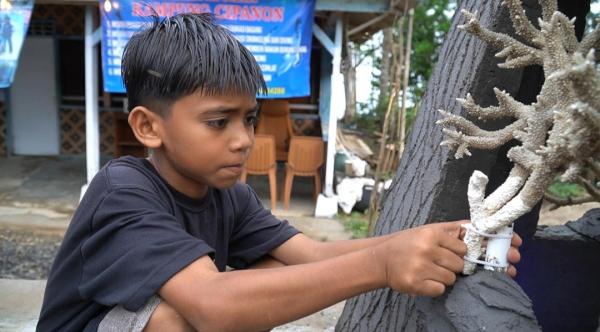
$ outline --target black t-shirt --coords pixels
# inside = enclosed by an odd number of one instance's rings
[[[242,270],[299,232],[288,224],[277,219],[264,209],[256,195],[247,185],[239,183],[228,189],[210,189],[204,198],[196,200],[179,193],[166,183],[147,160],[125,157],[110,162],[95,176],[72,219],[49,275],[37,331],[96,331],[99,323],[111,308],[119,304],[131,311],[137,311],[171,277],[201,256],[210,255],[219,270],[224,271],[227,266]]]

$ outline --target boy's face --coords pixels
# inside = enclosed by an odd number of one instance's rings
[[[234,185],[240,176],[254,141],[254,126],[257,114],[257,103],[254,96],[235,95],[207,96],[197,93],[178,99],[173,105],[169,113],[161,119],[161,132],[163,160],[159,161],[159,171],[166,180],[178,190],[192,197],[202,195],[206,190],[207,186],[222,188]]]

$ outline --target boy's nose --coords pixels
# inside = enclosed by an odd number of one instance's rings
[[[247,126],[236,127],[235,130],[234,135],[232,140],[230,146],[233,151],[245,151],[249,150],[252,145],[253,135],[254,135],[252,127],[248,128]]]

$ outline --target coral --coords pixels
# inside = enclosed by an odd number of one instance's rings
[[[466,99],[458,99],[469,115],[480,120],[507,118],[516,120],[504,128],[496,131],[483,130],[475,123],[462,117],[440,110],[441,118],[437,123],[442,126],[447,139],[441,143],[455,150],[456,159],[470,154],[469,148],[484,149],[494,149],[513,139],[518,140],[521,144],[510,149],[507,155],[514,165],[507,179],[489,196],[485,197],[487,178],[482,172],[475,171],[470,179],[468,193],[472,226],[478,232],[468,229],[465,238],[468,250],[464,273],[471,274],[477,265],[470,260],[478,260],[482,254],[483,237],[476,233],[498,233],[509,232],[513,221],[530,210],[544,195],[545,191],[557,175],[564,181],[580,181],[588,191],[590,198],[600,198],[600,191],[594,181],[599,178],[600,136],[600,73],[596,68],[594,48],[600,46],[600,28],[598,27],[579,42],[576,37],[573,21],[557,10],[556,2],[552,0],[540,0],[543,15],[539,20],[539,28],[535,27],[526,16],[520,0],[505,0],[516,32],[526,42],[521,42],[510,36],[491,31],[481,26],[475,14],[462,10],[468,22],[458,27],[501,49],[495,56],[506,59],[498,66],[504,68],[520,68],[531,65],[542,65],[546,79],[535,103],[528,105],[518,102],[505,92],[495,89],[498,106],[479,107],[469,94]],[[498,258],[487,257],[488,262]]]

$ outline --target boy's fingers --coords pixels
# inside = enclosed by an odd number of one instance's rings
[[[511,240],[511,246],[516,247],[518,247],[522,245],[522,238],[515,232],[513,232],[513,236]]]
[[[453,272],[458,273],[462,271],[464,267],[464,261],[461,256],[456,255],[455,253],[445,248],[438,248],[436,253],[436,257],[434,259],[435,264]]]
[[[444,284],[438,281],[432,280],[424,280],[422,283],[421,287],[419,287],[416,291],[414,295],[419,295],[423,296],[434,297],[442,295],[445,291],[445,287],[446,288]]]
[[[458,220],[460,221],[447,222],[441,223],[442,230],[449,236],[441,236],[439,244],[462,258],[466,254],[467,250],[466,246],[462,240],[466,231],[461,225],[469,222],[469,220]],[[511,240],[511,246],[508,252],[507,259],[510,264],[507,272],[511,277],[515,277],[517,273],[516,267],[514,265],[520,262],[521,256],[518,249],[523,243],[522,239],[515,231]],[[462,267],[457,270],[457,263],[452,259],[440,257],[435,263],[450,270],[459,272],[462,271]],[[465,262],[461,260],[461,266]]]
[[[522,245],[522,241],[523,242],[521,238],[517,233],[513,233],[513,236],[511,240],[511,247],[510,247],[508,252],[507,257],[508,262],[512,264],[516,264],[520,262],[521,256],[518,247]],[[513,266],[514,271],[514,275],[510,275],[512,276],[516,275],[516,270]]]
[[[514,278],[516,276],[517,272],[516,267],[514,265],[510,264],[507,270],[507,274],[511,277]]]
[[[432,264],[427,274],[430,275],[429,280],[437,281],[447,286],[453,285],[456,280],[456,273],[453,272],[443,267],[433,264]]]
[[[460,234],[462,229],[464,229],[460,226],[469,222],[469,220],[460,220],[456,221],[444,222],[439,223],[439,224],[445,232],[449,235],[453,237],[458,237]]]
[[[507,256],[507,260],[512,264],[518,264],[521,258],[520,252],[514,247],[510,247]]]
[[[440,246],[449,250],[461,257],[463,257],[467,252],[467,248],[465,243],[457,237],[454,237],[450,236],[443,234],[445,235],[440,236],[439,243]]]

